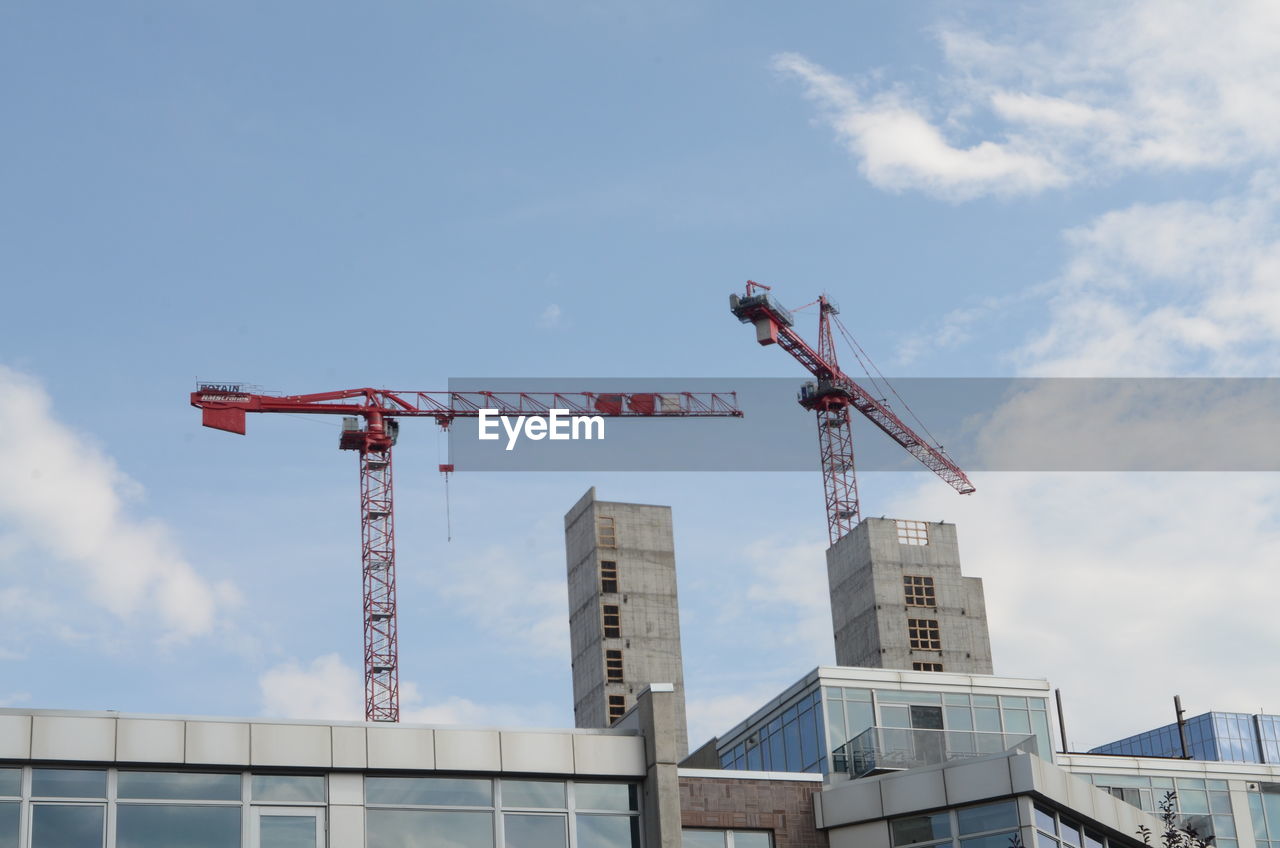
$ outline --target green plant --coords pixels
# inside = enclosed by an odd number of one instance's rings
[[[1179,826],[1176,809],[1176,793],[1168,790],[1159,805],[1163,829],[1160,839],[1163,848],[1212,848],[1213,836],[1201,837],[1194,828]],[[1144,825],[1138,829],[1144,844],[1151,845],[1152,831]]]

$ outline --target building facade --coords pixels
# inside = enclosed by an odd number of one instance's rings
[[[974,753],[1002,751],[1027,738],[1034,738],[1036,750],[1048,759],[1052,754],[1047,682],[1043,680],[974,675],[820,666],[719,738],[714,745],[721,769],[832,774],[835,755],[856,741],[875,746],[900,738],[908,748],[926,732],[943,733],[951,746],[970,744]]]
[[[681,757],[689,750],[684,709],[684,686],[671,507],[597,501],[594,486],[565,515],[565,528],[575,724],[583,729],[611,727],[634,703],[637,694],[651,683],[671,683],[675,688],[678,710],[676,734]]]
[[[955,524],[867,517],[826,551],[837,662],[840,666],[991,675],[993,668],[981,579],[962,575]]]
[[[1186,720],[1187,755],[1195,760],[1280,764],[1280,716],[1223,712],[1209,712]],[[1181,736],[1177,723],[1167,725],[1094,748],[1090,753],[1129,755],[1152,757],[1183,757]]]
[[[438,728],[389,724],[182,718],[54,711],[0,710],[0,848],[502,848],[669,848],[680,845],[679,789],[669,724],[674,712],[670,691],[641,692],[623,727],[607,730],[546,731]]]

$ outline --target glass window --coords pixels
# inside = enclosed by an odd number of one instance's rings
[[[877,691],[876,697],[879,702],[885,703],[942,704],[941,694],[930,692],[898,691],[888,690],[890,691]]]
[[[1207,793],[1203,790],[1183,789],[1179,788],[1177,795],[1178,808],[1181,812],[1191,814],[1206,814],[1210,812]]]
[[[503,807],[555,808],[560,809],[566,808],[565,784],[559,781],[515,780],[503,780],[501,784]]]
[[[1073,823],[1066,820],[1060,820],[1060,832],[1061,840],[1064,845],[1075,846],[1075,848],[1080,848],[1081,844],[1081,835],[1079,827]]]
[[[1085,848],[1104,848],[1103,836],[1087,830],[1084,833],[1084,840]]]
[[[978,695],[972,695],[973,707],[998,707],[998,701],[996,696],[984,695]]]
[[[493,848],[494,842],[492,813],[471,811],[404,810],[369,809],[366,814],[367,848],[433,848],[446,844],[452,848]]]
[[[1023,697],[1000,696],[1000,705],[1004,708],[1027,709],[1027,698]]]
[[[988,708],[974,708],[974,713],[976,730],[984,732],[1001,732],[1000,713],[998,709]]]
[[[577,810],[598,810],[629,811],[638,809],[636,788],[635,784],[607,783],[590,783],[578,782],[574,784],[575,796],[575,805]]]
[[[871,695],[870,690],[858,688],[849,688],[847,687],[843,689],[844,700],[848,701],[850,700],[861,701],[871,701]]]
[[[1056,834],[1057,832],[1055,815],[1051,811],[1038,805],[1034,806],[1035,816],[1035,824],[1038,829],[1050,834]]]
[[[567,848],[567,815],[504,814],[504,831],[506,848]]]
[[[815,710],[808,710],[800,715],[798,719],[801,739],[801,761],[802,767],[807,768],[816,763],[819,756],[817,732],[815,725]]]
[[[492,782],[487,779],[446,778],[432,777],[366,777],[366,802],[371,804],[460,806],[492,806]]]
[[[322,803],[326,800],[325,779],[323,775],[262,775],[254,774],[251,779],[251,797],[254,801],[287,803],[314,802]]]
[[[118,804],[116,815],[116,848],[169,848],[178,844],[185,848],[239,848],[241,831],[241,806],[191,805],[144,805]]]
[[[1032,727],[1037,743],[1037,753],[1043,758],[1047,760],[1051,758],[1052,746],[1051,737],[1046,713],[1038,712],[1031,712]]]
[[[793,772],[801,772],[804,765],[801,760],[800,741],[800,732],[796,721],[792,720],[788,723],[784,724],[783,731],[786,760],[786,771]]]
[[[1152,780],[1146,777],[1125,775],[1099,775],[1097,779],[1103,785],[1114,787],[1143,788],[1147,788],[1152,785]]]
[[[983,836],[964,838],[959,841],[960,848],[1010,848],[1010,839],[1016,831],[1007,831]]]
[[[21,769],[15,768],[0,768],[0,796],[5,796],[18,797],[21,793]]]
[[[732,831],[733,848],[771,848],[771,834],[767,831]]]
[[[946,707],[946,720],[948,729],[960,731],[973,731],[973,722],[971,710],[967,707]]]
[[[957,828],[959,835],[969,834],[1014,827],[1018,825],[1016,806],[1012,800],[1000,803],[957,809]]]
[[[32,848],[102,848],[104,837],[104,817],[105,807],[101,805],[69,805],[37,804],[32,807]]]
[[[771,764],[770,768],[775,771],[786,771],[786,758],[783,733],[780,730],[769,737],[769,756]]]
[[[19,824],[21,806],[20,802],[0,802],[0,848],[18,848]]]
[[[828,700],[826,706],[827,711],[826,722],[828,733],[828,745],[829,749],[837,748],[848,740],[846,729],[844,709],[844,702],[836,700]]]
[[[590,846],[594,848],[639,848],[639,817],[625,816],[593,815],[580,814],[576,816],[577,844],[583,848]]]
[[[1027,735],[1031,735],[1031,726],[1028,712],[1021,710],[1006,710],[1002,710],[1004,718],[1005,732],[1010,734]]]
[[[117,793],[119,798],[136,799],[192,800],[214,800],[241,801],[241,776],[237,774],[213,774],[203,773],[119,771],[117,779]]]
[[[1229,815],[1217,815],[1212,816],[1213,830],[1214,837],[1224,837],[1233,838],[1237,836],[1236,832],[1234,818]]]
[[[943,694],[943,704],[955,706],[970,706],[970,700],[968,694]]]
[[[259,818],[259,843],[262,848],[317,848],[317,821],[315,816],[289,815],[266,815]]]
[[[845,702],[848,738],[852,738],[874,725],[874,715],[871,703]]]
[[[950,817],[949,813],[944,812],[928,815],[915,816],[891,821],[892,842],[895,847],[950,838],[951,834]]]
[[[881,726],[888,727],[905,728],[910,727],[910,716],[909,707],[905,706],[889,705],[882,705],[880,708],[881,720]]]
[[[682,833],[682,843],[685,848],[726,848],[726,837],[724,832],[713,830],[694,830],[684,829]]]
[[[1248,800],[1255,838],[1261,846],[1269,838],[1263,810],[1263,800],[1261,795],[1254,793],[1247,793]]]
[[[34,768],[32,774],[32,792],[35,797],[102,798],[106,797],[107,774],[105,770],[85,770]]]

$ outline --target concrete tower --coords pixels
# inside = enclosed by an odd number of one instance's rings
[[[688,747],[671,512],[671,507],[597,501],[594,486],[565,515],[565,525],[575,718],[577,728],[606,728],[634,704],[636,696],[653,682],[674,684],[679,756],[683,759]]]
[[[868,518],[826,551],[838,666],[987,674],[993,673],[982,580],[961,575],[955,524]]]

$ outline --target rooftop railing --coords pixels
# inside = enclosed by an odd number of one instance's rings
[[[898,728],[870,727],[833,752],[833,771],[847,773],[855,778],[978,757],[1014,750],[1038,754],[1036,739],[1033,735],[974,731],[956,731]]]

